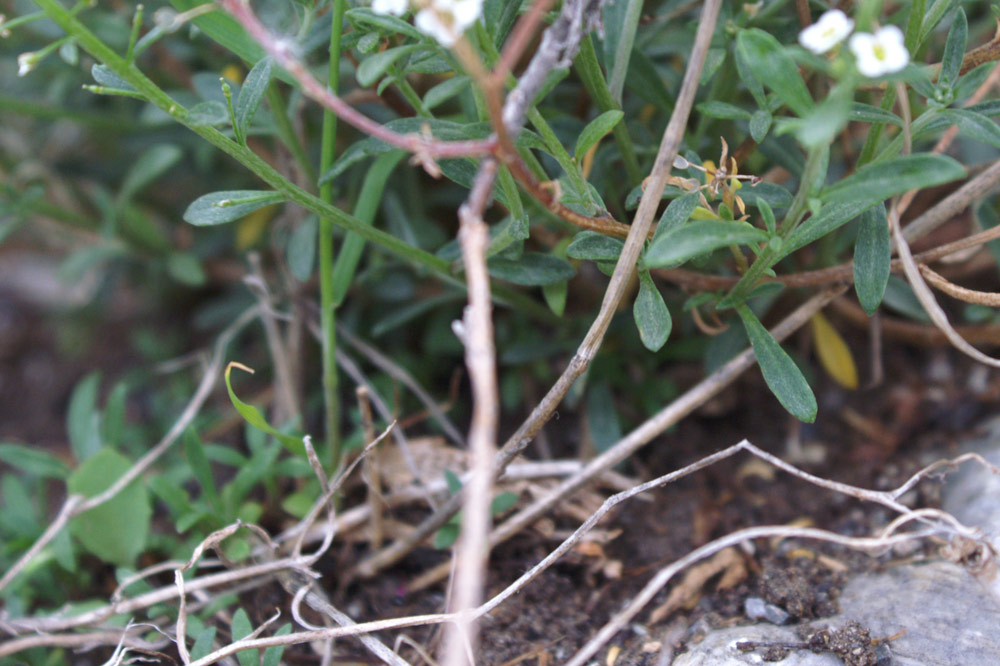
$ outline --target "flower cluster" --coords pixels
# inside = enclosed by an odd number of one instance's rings
[[[909,63],[909,54],[905,46],[903,33],[898,27],[889,25],[878,29],[874,34],[859,32],[851,36],[848,45],[855,58],[858,70],[866,77],[874,78],[901,70]],[[823,54],[835,47],[849,35],[854,27],[854,22],[839,10],[829,10],[822,15],[817,22],[803,30],[799,35],[799,43],[805,48],[817,54]]]
[[[414,20],[414,25],[422,32],[431,36],[446,47],[452,46],[464,32],[479,19],[482,14],[483,0],[428,0],[418,3],[420,7]],[[372,9],[375,13],[402,16],[409,8],[409,0],[373,0]]]

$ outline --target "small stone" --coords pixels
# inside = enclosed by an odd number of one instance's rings
[[[786,624],[790,621],[791,617],[789,613],[783,609],[773,604],[768,603],[763,599],[759,597],[748,597],[744,603],[744,612],[749,619],[756,620],[762,620],[777,625],[782,625]]]

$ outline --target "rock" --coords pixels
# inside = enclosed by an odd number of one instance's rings
[[[763,599],[759,597],[748,597],[744,603],[744,611],[747,617],[752,620],[762,620],[777,625],[783,625],[788,623],[791,619],[790,614],[783,609],[773,604],[769,604]]]
[[[848,582],[840,598],[841,614],[811,623],[811,627],[840,629],[855,621],[868,630],[873,640],[906,632],[891,641],[892,665],[897,666],[942,666],[960,664],[1000,664],[1000,603],[982,583],[959,566],[946,562],[894,566],[882,573],[860,575]],[[739,641],[770,642],[802,642],[793,628],[768,625],[754,625],[714,631],[674,661],[675,666],[735,666],[766,663],[760,650],[745,653],[735,649]],[[804,649],[790,651],[788,657],[779,662],[783,666],[836,666],[846,663],[831,652],[817,654]]]

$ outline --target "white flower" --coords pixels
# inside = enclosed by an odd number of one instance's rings
[[[415,18],[415,25],[421,31],[433,37],[444,46],[452,46],[467,28],[474,24],[482,14],[482,0],[430,0],[417,14]]]
[[[17,60],[18,64],[18,76],[21,77],[25,76],[33,70],[41,59],[38,52],[24,52],[18,56]]]
[[[373,0],[371,7],[372,11],[378,14],[389,14],[397,16],[401,16],[407,11],[409,3],[408,0]]]
[[[909,54],[904,44],[904,34],[898,27],[890,25],[879,29],[874,35],[867,33],[857,33],[850,38],[849,47],[855,56],[858,69],[865,76],[873,78],[902,70],[909,63]]]
[[[799,42],[803,47],[816,54],[822,54],[828,51],[845,39],[854,27],[854,21],[848,18],[842,11],[834,9],[826,12],[813,24],[801,31],[799,35]]]

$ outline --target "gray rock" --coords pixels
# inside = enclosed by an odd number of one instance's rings
[[[752,596],[746,599],[744,603],[744,611],[747,617],[752,620],[760,620],[777,625],[783,625],[788,623],[791,619],[791,615],[783,609],[773,604],[767,603],[763,598]]]
[[[840,599],[842,613],[811,624],[816,627],[841,628],[853,619],[868,628],[873,638],[884,638],[906,631],[891,642],[894,666],[939,666],[1000,664],[1000,603],[982,583],[959,566],[946,562],[934,562],[920,565],[899,565],[882,573],[859,575],[847,584]],[[736,643],[747,640],[761,642],[793,642],[798,640],[792,628],[767,625],[729,628],[712,633],[688,652],[675,658],[674,666],[740,666],[746,664],[764,664],[760,652],[742,653],[736,649]],[[836,666],[844,663],[832,653],[817,654],[804,650],[794,650],[780,664],[784,666]]]

